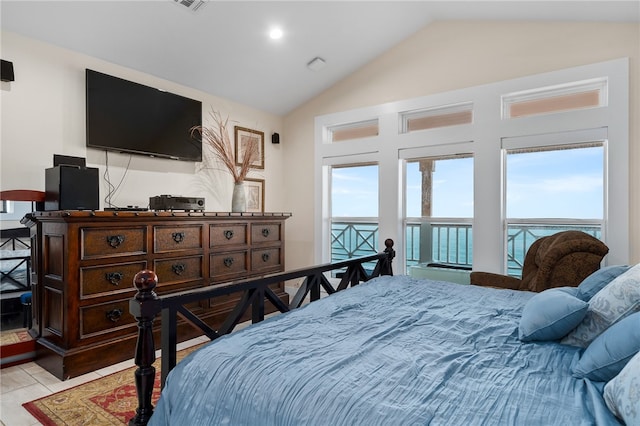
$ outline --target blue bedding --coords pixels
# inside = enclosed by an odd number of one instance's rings
[[[332,425],[619,425],[607,408],[601,396],[603,384],[572,378],[569,369],[572,359],[579,355],[579,349],[554,343],[523,343],[518,340],[518,323],[523,306],[533,293],[477,287],[398,276],[381,277],[218,339],[189,355],[170,373],[150,425]]]

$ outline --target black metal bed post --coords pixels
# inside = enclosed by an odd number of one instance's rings
[[[385,249],[384,251],[387,255],[384,265],[383,270],[379,271],[381,275],[393,275],[392,262],[395,257],[395,251],[393,248],[394,244],[393,240],[389,238],[385,240]]]
[[[394,241],[391,239],[386,239],[384,243],[385,247],[384,253],[388,255],[383,259],[378,260],[371,277],[376,277],[382,275],[393,275],[392,262],[395,257],[395,250],[393,249]]]
[[[155,378],[155,368],[153,364],[155,360],[155,347],[153,335],[153,320],[161,310],[161,302],[154,291],[158,282],[157,276],[153,271],[145,270],[136,274],[134,278],[134,285],[137,289],[137,293],[134,299],[130,301],[130,310],[138,323],[138,338],[136,346],[135,363],[138,367],[135,372],[135,380],[138,399],[138,406],[135,417],[129,421],[129,426],[146,425],[153,413],[152,396]]]

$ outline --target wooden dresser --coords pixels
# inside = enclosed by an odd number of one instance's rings
[[[263,213],[151,212],[56,211],[31,213],[28,217],[32,238],[32,254],[33,326],[30,332],[37,340],[36,362],[62,380],[80,375],[133,357],[137,332],[135,320],[129,312],[129,301],[134,295],[133,276],[142,269],[153,269],[159,277],[158,294],[173,292],[277,272],[284,271],[284,225],[289,213]],[[220,324],[239,298],[239,293],[222,298],[197,303],[192,309],[202,319],[214,327]],[[179,340],[184,340],[196,336],[194,328],[182,324]],[[273,286],[273,290],[287,304],[288,297],[282,283]],[[268,312],[274,309],[269,303],[264,303]]]

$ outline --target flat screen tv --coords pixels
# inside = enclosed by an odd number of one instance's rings
[[[139,154],[188,161],[202,161],[202,145],[200,140],[192,138],[190,132],[191,127],[202,125],[202,102],[91,70],[86,68],[86,146],[105,150]]]

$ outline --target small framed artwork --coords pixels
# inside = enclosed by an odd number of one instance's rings
[[[246,178],[244,185],[246,193],[246,212],[257,212],[259,213],[264,212],[264,202],[265,180],[261,179]]]
[[[264,132],[254,130],[242,127],[236,126],[234,127],[235,133],[235,153],[236,165],[241,165],[247,145],[255,140],[257,141],[258,151],[257,159],[252,163],[251,167],[257,169],[264,169]]]

